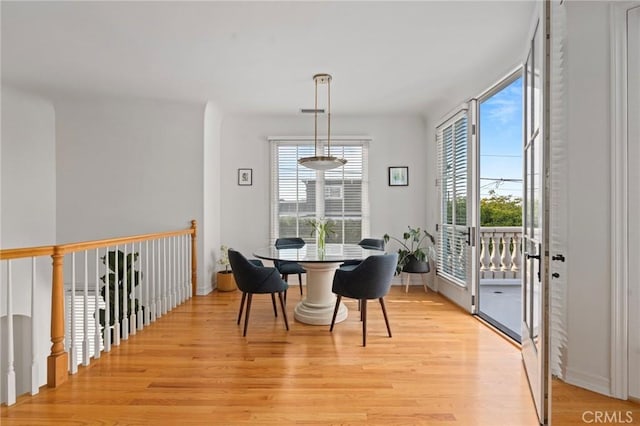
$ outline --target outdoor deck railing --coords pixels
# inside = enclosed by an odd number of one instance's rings
[[[40,356],[37,348],[44,344],[37,340],[40,304],[38,284],[44,282],[38,272],[44,266],[51,277],[50,353],[47,359],[47,386],[56,387],[65,382],[68,376],[77,372],[78,364],[89,365],[91,358],[98,359],[102,351],[109,352],[112,345],[117,345],[194,295],[197,282],[196,221],[192,220],[190,229],[58,245],[0,250],[0,265],[7,280],[0,280],[2,293],[1,317],[5,325],[1,343],[5,357],[2,361],[2,388],[5,392],[1,402],[11,405],[15,403],[17,394],[27,393],[37,394],[40,386],[39,373]],[[19,317],[14,306],[24,293],[30,298],[29,307],[20,309],[30,318],[30,367],[25,374],[31,377],[16,377],[16,353],[24,353],[16,344],[14,319]],[[26,390],[15,385],[21,383],[30,382]],[[44,265],[47,256],[52,258],[51,266]],[[107,281],[114,284],[101,292]],[[29,340],[19,340],[19,345]]]
[[[522,258],[521,246],[522,236],[522,227],[480,227],[480,234],[481,251],[480,256],[480,279],[506,280],[511,279],[519,279],[521,276]]]

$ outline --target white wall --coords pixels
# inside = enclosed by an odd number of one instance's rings
[[[610,285],[611,278],[610,249],[610,141],[610,80],[609,76],[610,56],[609,4],[601,2],[567,2],[568,149],[568,215],[569,219],[567,260],[568,280],[567,294],[568,342],[565,362],[567,382],[603,393],[609,393],[610,361]]]
[[[222,195],[222,243],[235,248],[249,255],[255,249],[269,244],[269,218],[270,168],[268,136],[313,136],[313,118],[309,116],[229,116],[224,119],[222,125],[222,156],[221,173]],[[397,116],[347,117],[336,115],[332,117],[332,136],[365,135],[371,137],[369,164],[371,216],[371,237],[381,237],[386,233],[401,235],[408,225],[425,227],[427,205],[425,201],[427,171],[424,165],[427,154],[423,118],[415,116]],[[409,187],[389,187],[387,183],[388,166],[409,166]],[[253,168],[253,186],[237,186],[237,168]]]
[[[9,248],[55,244],[56,204],[55,125],[54,107],[50,101],[34,95],[2,85],[1,180],[1,220],[0,247]],[[50,314],[51,258],[43,257],[38,260],[36,290],[38,294],[36,309],[37,342],[49,342]],[[19,290],[31,287],[31,266],[29,261],[13,261],[13,313],[31,316],[30,291]],[[46,359],[50,346],[42,343],[37,349],[40,364],[39,381],[43,385],[46,380]],[[0,290],[1,294],[0,315],[5,315],[6,275],[4,268],[0,272]],[[29,381],[29,377],[17,377],[17,381],[24,380]],[[25,389],[24,384],[18,383],[19,391]],[[2,369],[6,368],[3,362]]]
[[[202,230],[204,180],[203,175],[204,105],[140,100],[92,99],[88,100],[62,100],[56,102],[57,174],[57,241],[61,243],[189,228],[191,219],[196,219]],[[203,237],[198,237],[199,289],[204,287]]]
[[[220,220],[221,214],[221,187],[220,183],[221,173],[220,169],[221,165],[221,122],[222,116],[219,110],[213,102],[208,102],[205,109],[204,126],[204,142],[203,169],[204,183],[203,187],[204,219],[201,235],[204,240],[203,245],[204,274],[201,280],[204,294],[209,293],[215,284],[214,280],[217,263],[220,254],[219,250],[221,243],[221,224]]]

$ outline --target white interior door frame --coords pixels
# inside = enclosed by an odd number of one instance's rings
[[[629,239],[629,160],[629,142],[630,123],[628,119],[628,71],[627,14],[630,9],[640,7],[640,1],[613,3],[610,9],[610,19],[612,31],[611,44],[611,130],[611,180],[612,184],[611,219],[611,260],[612,264],[611,331],[611,395],[618,398],[627,399],[629,395],[629,302],[630,286]],[[633,285],[638,286],[638,276],[634,276]]]

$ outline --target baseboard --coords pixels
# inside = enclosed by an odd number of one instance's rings
[[[200,287],[199,286],[196,290],[196,296],[203,296],[208,294],[212,292],[213,290],[213,286],[210,284],[204,288]]]
[[[567,368],[565,376],[565,382],[569,384],[573,385],[602,394],[609,397],[612,397],[610,390],[610,380],[604,376],[600,376],[584,372],[577,371]]]

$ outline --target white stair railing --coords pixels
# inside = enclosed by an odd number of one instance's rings
[[[88,366],[105,352],[125,341],[192,296],[196,283],[196,222],[192,221],[190,228],[183,230],[53,246],[0,250],[0,275],[7,278],[0,281],[0,299],[0,319],[6,324],[0,345],[7,356],[0,358],[2,389],[6,389],[0,402],[10,405],[14,404],[18,395],[28,392],[35,395],[44,382],[39,379],[40,365],[45,363],[43,355],[37,352],[47,344],[42,339],[42,325],[38,328],[38,306],[42,306],[41,292],[36,291],[36,260],[49,264],[51,280],[51,352],[47,359],[47,383],[49,387],[56,387],[63,383],[68,375],[76,373],[79,365]],[[31,377],[17,377],[16,354],[23,353],[16,346],[14,320],[17,315],[30,317]],[[16,300],[25,297],[15,295],[17,289],[30,288],[30,302],[26,307],[18,306],[20,313],[16,312]],[[31,261],[31,286],[27,286],[28,274],[15,274],[15,262],[27,262]],[[114,263],[110,264],[110,252]],[[20,383],[27,383],[27,389]]]

